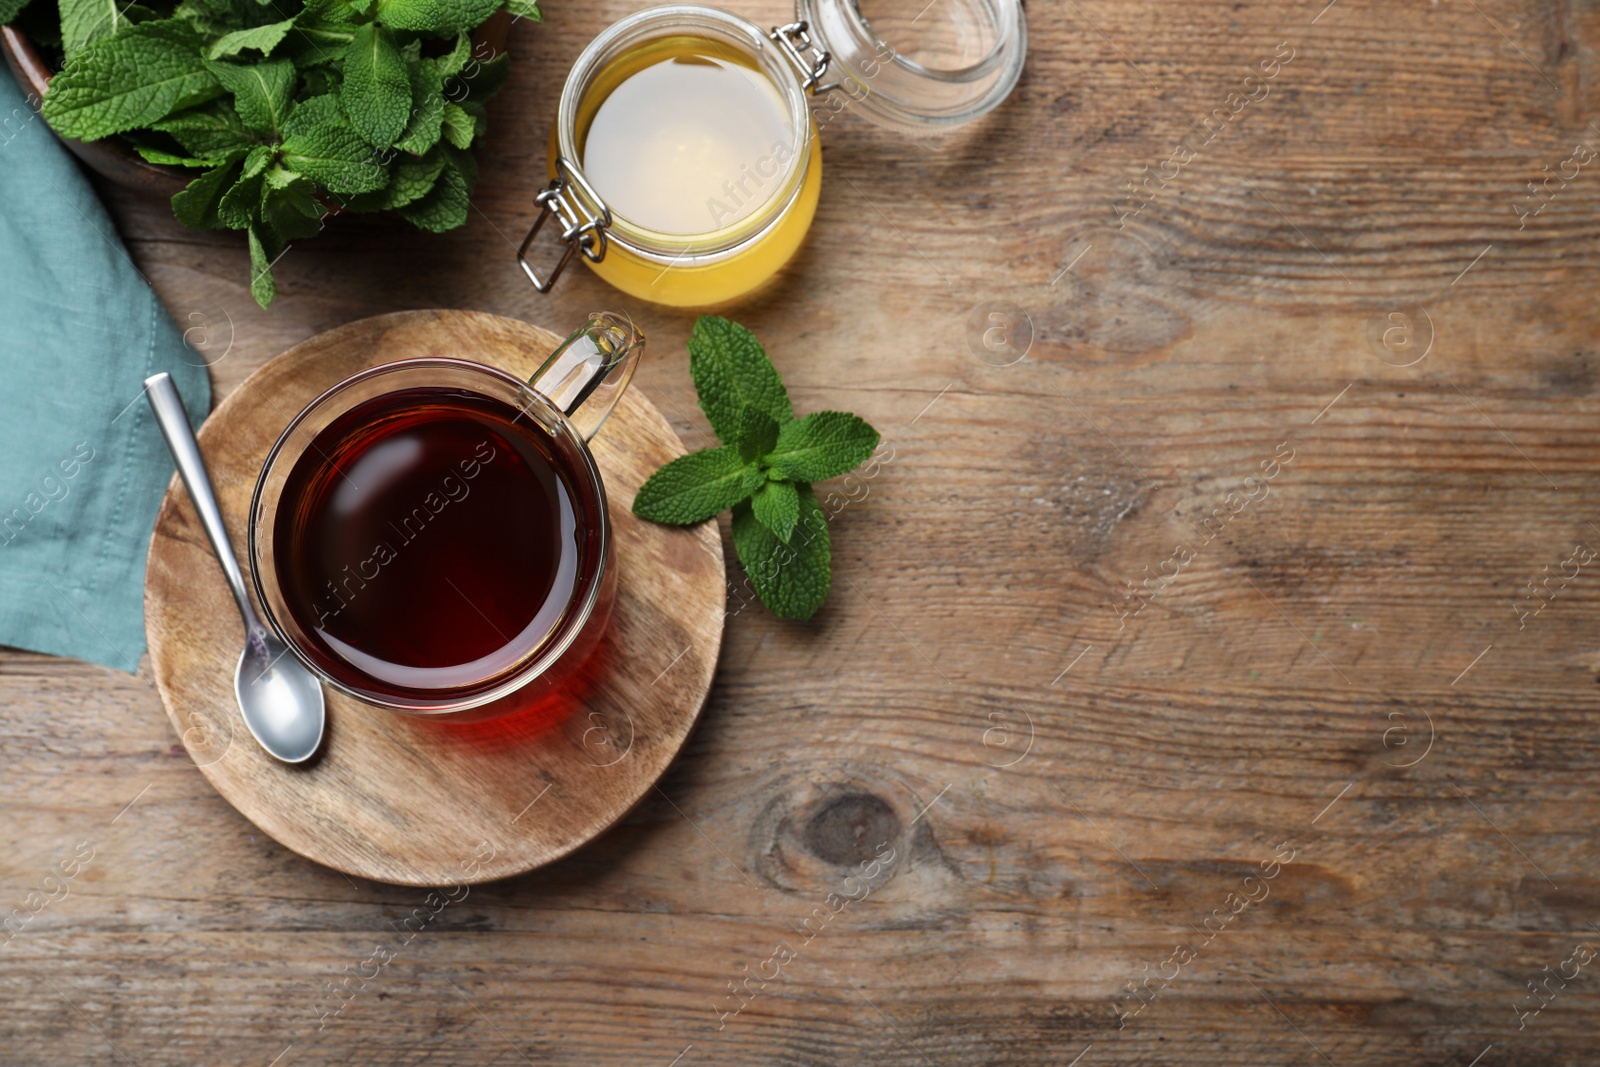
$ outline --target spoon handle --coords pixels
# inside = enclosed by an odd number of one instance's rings
[[[168,373],[163,372],[145,379],[146,396],[220,564],[248,630],[253,631],[260,626],[248,596],[240,569],[230,544],[210,478],[180,395]]]

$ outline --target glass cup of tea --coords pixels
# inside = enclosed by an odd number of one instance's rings
[[[611,528],[601,473],[587,444],[628,386],[645,342],[630,320],[596,313],[557,348],[529,381],[467,359],[436,357],[401,360],[361,371],[324,392],[293,419],[269,453],[256,485],[249,519],[249,550],[256,589],[269,623],[296,657],[331,687],[371,705],[413,714],[503,713],[538,700],[568,681],[596,647],[610,617],[616,582]]]

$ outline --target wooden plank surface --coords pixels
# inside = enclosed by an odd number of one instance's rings
[[[978,127],[942,143],[889,139],[848,114],[826,130],[825,194],[809,241],[775,286],[734,312],[767,342],[801,410],[850,408],[879,426],[892,455],[872,477],[836,486],[834,598],[808,625],[747,609],[730,619],[711,704],[661,791],[597,843],[544,871],[480,888],[408,928],[425,894],[346,879],[275,846],[217,797],[181,750],[148,679],[18,652],[0,656],[0,903],[28,918],[0,955],[0,1059],[9,1064],[830,1065],[1590,1064],[1600,1009],[1591,945],[1600,948],[1595,722],[1600,569],[1573,548],[1599,544],[1599,163],[1581,167],[1533,218],[1527,186],[1599,141],[1595,4],[1493,0],[1436,3],[1063,0],[1031,5],[1029,66],[1012,100]],[[437,306],[483,309],[559,328],[592,308],[628,309],[653,341],[638,382],[692,448],[709,442],[681,350],[693,317],[639,305],[579,273],[546,300],[533,295],[510,258],[531,216],[556,95],[570,59],[627,5],[551,0],[548,25],[513,30],[514,75],[496,105],[471,222],[441,238],[376,223],[338,224],[279,263],[279,303],[263,314],[248,299],[242,244],[181,229],[163,206],[110,197],[137,262],[209,357],[219,396],[272,355],[318,331],[378,311]],[[994,303],[1010,305],[1012,349],[977,343]],[[1126,183],[1177,172],[1119,226]],[[1287,45],[1294,57],[1265,83],[1244,80]],[[1536,616],[1525,585],[1565,572]],[[788,12],[742,0],[733,9],[772,23]],[[876,856],[876,878],[845,883]]]

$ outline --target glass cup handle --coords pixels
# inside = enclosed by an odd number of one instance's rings
[[[529,385],[564,413],[585,441],[592,439],[613,409],[630,382],[645,347],[645,337],[626,316],[610,313],[594,313],[558,346],[529,380]]]

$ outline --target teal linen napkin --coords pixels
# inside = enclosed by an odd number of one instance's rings
[[[70,656],[132,672],[145,648],[142,599],[146,557],[154,516],[174,466],[143,395],[143,379],[164,369],[172,375],[193,418],[203,418],[211,403],[204,359],[188,347],[121,243],[107,214],[71,156],[27,103],[9,71],[0,65],[0,644]]]

